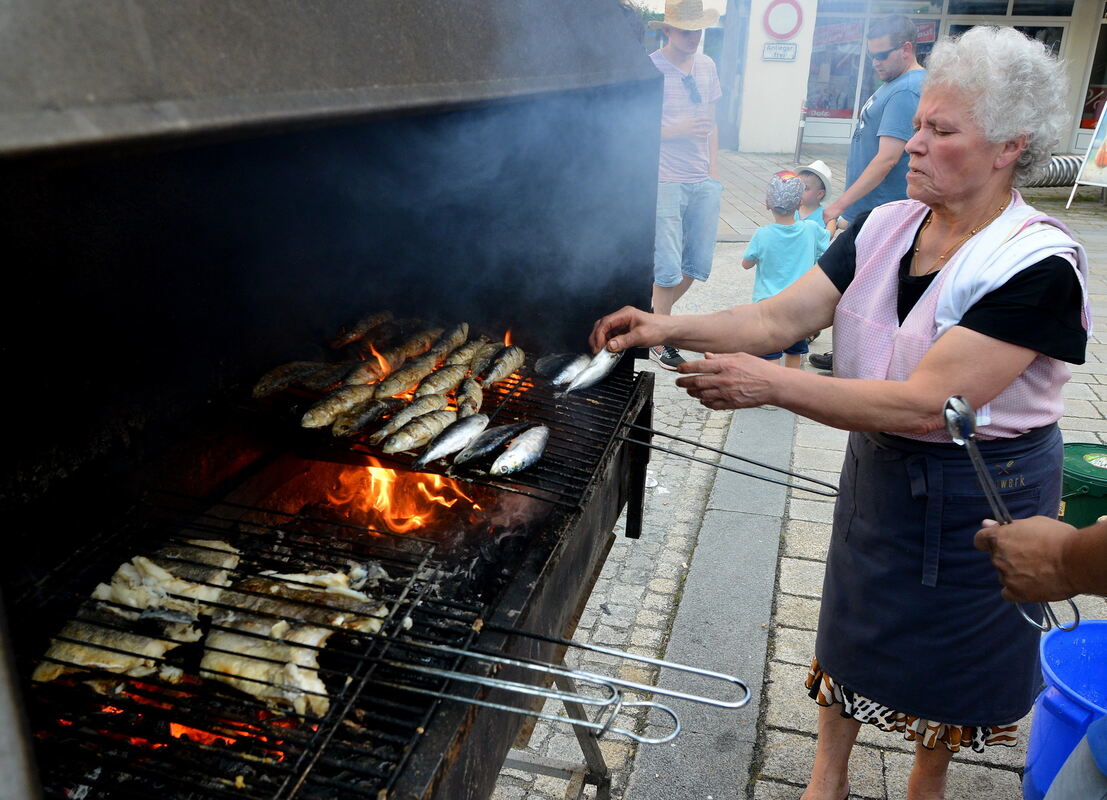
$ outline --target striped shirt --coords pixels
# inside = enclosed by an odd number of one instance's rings
[[[650,57],[664,77],[664,87],[661,126],[670,126],[700,115],[709,116],[714,122],[714,104],[722,95],[714,61],[706,55],[695,54],[691,71],[702,102],[693,104],[689,91],[682,82],[686,74],[673,65],[659,49],[653,52]],[[701,181],[709,177],[710,161],[709,139],[705,137],[693,139],[687,138],[662,140],[660,149],[659,180],[685,183]]]

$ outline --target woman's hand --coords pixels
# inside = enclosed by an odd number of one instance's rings
[[[779,377],[783,368],[758,357],[743,353],[729,354],[706,353],[704,360],[684,362],[677,370],[685,376],[675,380],[677,384],[705,406],[715,410],[749,408],[773,402],[772,390],[774,377]]]
[[[640,346],[651,346],[668,343],[664,340],[664,324],[669,318],[645,312],[629,305],[598,320],[595,324],[589,340],[593,353],[605,348],[614,353]]]

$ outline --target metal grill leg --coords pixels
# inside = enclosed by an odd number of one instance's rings
[[[564,779],[569,781],[565,796],[566,800],[581,800],[585,787],[590,784],[597,787],[596,800],[610,800],[611,776],[593,731],[575,725],[573,729],[584,756],[584,764],[537,756],[518,750],[511,750],[503,766],[535,774],[541,774]],[[582,703],[566,700],[564,704],[568,717],[590,722]],[[555,684],[564,691],[575,692],[575,685],[570,677],[557,675],[554,679]]]

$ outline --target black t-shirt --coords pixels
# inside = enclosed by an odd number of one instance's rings
[[[1087,335],[1081,323],[1083,302],[1079,282],[1071,263],[1058,256],[1051,256],[1017,273],[1004,284],[985,295],[967,311],[958,324],[993,338],[1027,348],[1051,357],[1074,364],[1084,364]],[[865,212],[857,216],[848,229],[838,236],[817,262],[840,292],[844,292],[853,279],[856,268],[856,237],[870,213]],[[912,277],[909,273],[914,242],[900,259],[897,311],[900,325],[938,273]]]

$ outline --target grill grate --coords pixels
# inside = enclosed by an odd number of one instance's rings
[[[447,588],[449,574],[434,556],[434,545],[426,540],[270,510],[224,504],[183,524],[176,509],[156,506],[148,517],[176,527],[170,535],[153,540],[179,544],[203,540],[227,542],[242,553],[239,563],[231,571],[229,588],[210,604],[214,620],[204,620],[204,629],[242,631],[217,624],[219,609],[242,613],[243,598],[257,593],[235,587],[270,570],[292,573],[348,570],[351,564],[378,564],[389,574],[367,591],[388,608],[380,634],[362,633],[311,620],[310,625],[335,631],[325,648],[317,648],[320,676],[330,699],[324,713],[278,711],[260,699],[215,681],[198,665],[204,642],[187,642],[156,661],[182,670],[178,682],[169,682],[156,675],[132,677],[90,668],[31,685],[29,709],[46,797],[190,797],[285,798],[376,797],[391,786],[438,704],[410,688],[444,692],[447,681],[401,668],[405,662],[457,670],[460,658],[423,647],[440,643],[464,649],[473,643],[482,607]],[[82,611],[77,615],[102,631],[113,628],[104,611],[118,604],[92,600],[68,587],[50,600]],[[337,602],[312,596],[310,600],[291,602],[286,622]],[[162,555],[155,557],[170,570],[198,563]],[[136,630],[121,616],[117,630]]]
[[[467,465],[455,469],[440,460],[420,470],[440,474],[468,482],[537,498],[565,507],[579,508],[597,476],[597,468],[611,448],[617,444],[616,433],[628,419],[641,392],[642,377],[634,373],[631,358],[624,358],[603,382],[588,389],[565,396],[545,378],[538,375],[530,359],[520,370],[486,390],[481,411],[490,417],[490,427],[523,421],[549,425],[551,434],[542,460],[526,471],[509,476],[492,476],[485,470]],[[316,397],[307,401],[287,392],[274,402],[256,407],[277,411],[279,401],[282,427],[295,429],[301,434],[300,451],[308,458],[354,464],[368,464],[371,458],[386,466],[409,469],[416,456],[409,454],[387,454],[367,443],[367,435],[335,440],[327,430],[300,430],[297,419]]]

